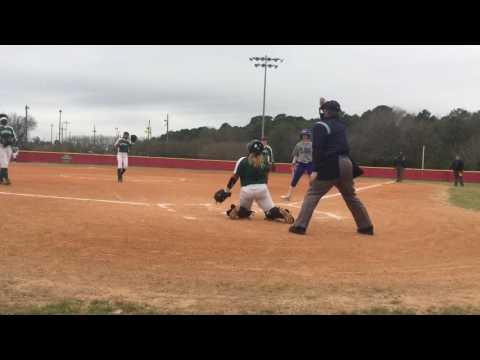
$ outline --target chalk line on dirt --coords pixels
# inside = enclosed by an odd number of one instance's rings
[[[197,218],[192,216],[183,216],[184,219],[191,220],[197,220]]]
[[[103,199],[85,198],[51,195],[4,192],[0,192],[0,195],[13,196],[36,198],[60,200],[69,200],[87,202],[94,202],[111,204],[115,204],[137,206],[145,206],[149,207],[156,206],[161,208],[170,212],[176,212],[176,210],[170,208],[176,204],[166,203],[159,203],[155,204],[144,202],[114,200]],[[361,191],[382,186],[388,184],[395,183],[393,181],[367,186],[356,189],[356,191]],[[340,216],[329,212],[317,211],[314,213],[328,216],[328,217],[338,220],[344,219]],[[192,206],[202,206],[210,208],[212,204],[206,203],[200,203],[198,204],[185,204]],[[301,207],[290,203],[278,203],[280,205],[290,206],[292,207],[299,208]],[[326,196],[323,198],[330,198],[342,195],[338,193]],[[223,210],[220,214],[224,214]]]
[[[71,197],[61,196],[50,195],[34,194],[15,193],[7,192],[0,192],[0,195],[28,197],[35,198],[53,199],[64,200],[69,200],[80,201],[89,202],[87,201],[94,202],[106,203],[117,204],[129,205],[138,206],[153,206],[153,204],[142,202],[125,201],[113,200],[100,199],[84,198]]]
[[[369,189],[383,186],[388,184],[392,184],[396,182],[394,181],[391,181],[383,183],[377,184],[356,188],[356,192],[363,191]],[[281,202],[276,204],[279,205],[288,206],[296,208],[301,208],[301,203],[303,202],[298,201],[296,202]],[[327,195],[322,197],[322,200],[336,197],[341,196],[341,193],[335,193],[333,194]]]

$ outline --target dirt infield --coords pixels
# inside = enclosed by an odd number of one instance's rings
[[[306,237],[288,233],[288,225],[264,221],[260,211],[252,220],[231,221],[223,214],[229,204],[238,201],[238,183],[230,202],[217,206],[212,199],[213,192],[227,183],[229,172],[148,168],[129,168],[123,184],[116,183],[115,167],[102,166],[27,164],[14,164],[10,170],[13,186],[0,186],[1,221],[0,258],[0,309],[49,303],[65,299],[109,299],[146,304],[166,313],[327,313],[350,312],[377,306],[425,311],[433,307],[460,306],[478,306],[480,302],[480,213],[453,207],[447,203],[447,184],[410,182],[394,184],[385,179],[360,179],[356,184],[361,199],[366,204],[376,228],[376,236],[368,237],[356,234],[354,223],[342,199],[334,190],[320,204]],[[307,180],[302,179],[291,203],[284,203],[279,197],[288,189],[289,175],[273,174],[270,179],[270,187],[274,200],[298,214]]]

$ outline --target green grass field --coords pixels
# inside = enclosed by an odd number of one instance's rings
[[[15,307],[4,309],[0,309],[0,314],[5,315],[171,315],[178,314],[195,315],[195,313],[167,313],[149,306],[124,302],[114,302],[102,300],[85,301],[69,299],[41,306],[23,307]],[[480,315],[480,308],[474,307],[456,306],[452,306],[440,308],[432,307],[426,310],[420,312],[410,308],[400,306],[396,307],[372,307],[350,312],[340,312],[335,314],[342,315]],[[283,314],[277,312],[272,309],[272,311],[263,311],[255,313],[261,315],[266,315]],[[219,312],[218,315],[223,315]]]
[[[449,190],[449,197],[450,201],[453,205],[461,207],[467,209],[479,211],[480,209],[480,184],[470,184],[466,183],[464,187],[454,187],[452,186]]]

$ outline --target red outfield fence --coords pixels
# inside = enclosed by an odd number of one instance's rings
[[[129,165],[134,166],[155,167],[189,169],[202,170],[222,170],[231,171],[234,169],[235,161],[173,158],[159,157],[129,156]],[[38,152],[36,151],[21,151],[17,159],[20,162],[66,163],[71,164],[107,165],[116,166],[116,155],[87,154],[83,153]],[[434,170],[406,169],[403,178],[413,180],[453,181],[453,175],[451,171],[447,170]],[[367,167],[361,166],[364,171],[364,176],[368,177],[385,178],[395,178],[395,171],[393,168],[379,167]],[[480,182],[480,171],[464,171],[464,180],[467,182]],[[276,172],[281,173],[291,173],[291,164],[279,163],[276,166]]]

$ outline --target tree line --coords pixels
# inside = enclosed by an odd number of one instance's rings
[[[472,112],[462,109],[454,109],[447,115],[437,118],[427,110],[412,114],[398,108],[380,105],[359,115],[341,114],[347,127],[352,157],[362,166],[392,166],[393,160],[401,150],[406,155],[408,167],[417,168],[421,167],[422,155],[422,147],[426,146],[425,159],[425,168],[447,169],[457,154],[464,158],[466,170],[480,170],[480,111]],[[262,116],[254,116],[246,126],[232,126],[227,123],[222,124],[219,128],[203,127],[169,132],[168,137],[164,135],[146,140],[139,140],[132,150],[132,155],[217,159],[222,160],[235,160],[246,153],[247,142],[261,135]],[[273,149],[276,162],[290,162],[293,148],[300,138],[299,134],[302,129],[311,128],[318,119],[306,119],[302,117],[280,114],[274,117],[265,116],[265,133]],[[37,141],[33,141],[26,146],[36,150],[107,153],[114,151],[113,146],[114,138],[97,136],[94,143],[92,135],[71,138],[63,144]]]

